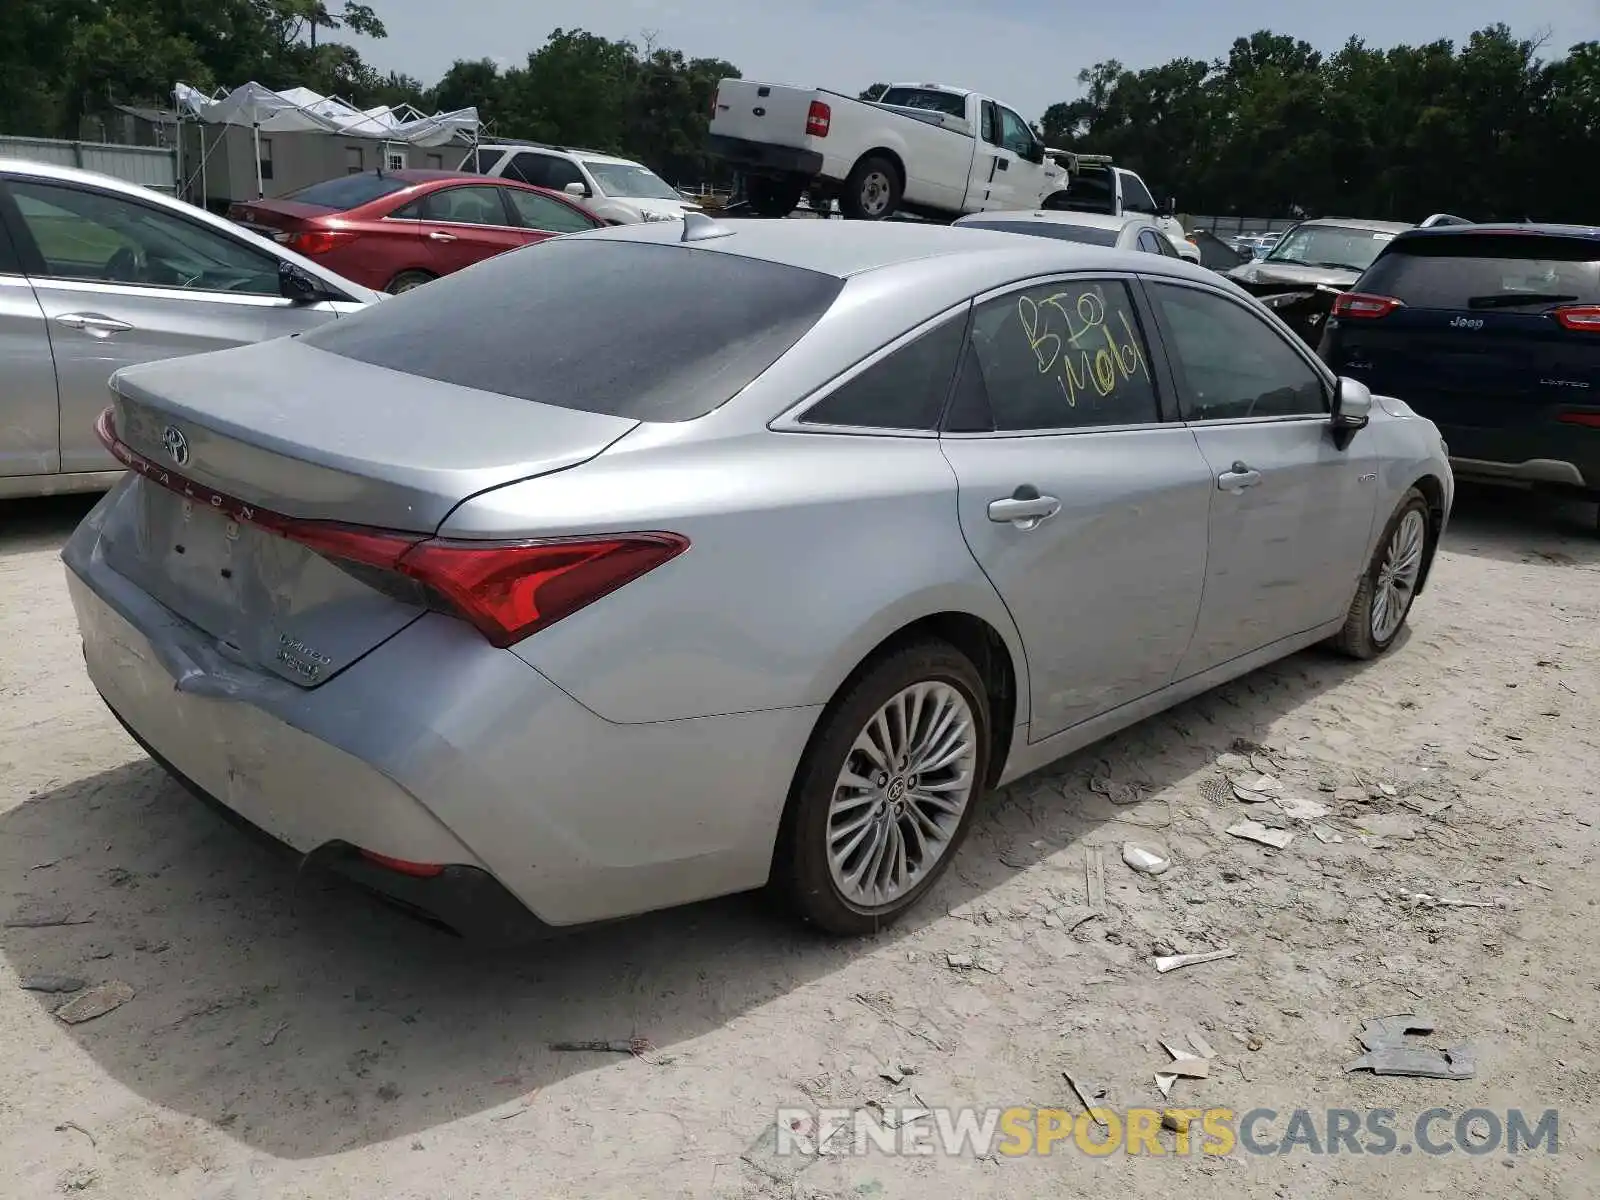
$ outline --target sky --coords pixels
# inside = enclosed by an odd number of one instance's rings
[[[357,40],[366,59],[382,70],[399,70],[431,84],[457,59],[492,58],[516,66],[558,26],[638,41],[649,31],[658,45],[733,62],[746,78],[855,92],[875,82],[935,81],[983,91],[1036,120],[1050,103],[1076,97],[1078,70],[1111,57],[1134,69],[1182,57],[1223,57],[1234,39],[1262,29],[1298,37],[1330,53],[1354,35],[1377,47],[1464,36],[1503,19],[1522,37],[1548,36],[1546,55],[1557,55],[1575,42],[1600,38],[1600,0],[1340,0],[1330,3],[1307,0],[1153,0],[1095,3],[1078,0],[855,0],[746,0],[742,3],[671,0],[414,0],[370,0],[390,32],[385,41]]]

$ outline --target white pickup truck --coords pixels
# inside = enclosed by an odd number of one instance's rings
[[[1115,166],[1110,156],[1081,154],[1049,147],[1045,154],[1061,166],[1065,172],[1060,186],[1044,199],[1041,205],[1045,209],[1105,214],[1118,217],[1136,213],[1147,217],[1159,227],[1182,257],[1194,263],[1202,261],[1198,245],[1190,240],[1180,221],[1173,214],[1173,202],[1158,206],[1150,190],[1134,171]]]
[[[901,211],[943,220],[978,211],[1034,208],[1064,184],[1062,168],[1047,157],[1044,145],[1018,111],[979,93],[937,84],[891,84],[870,102],[835,92],[739,79],[723,79],[715,92],[708,149],[740,170],[750,206],[760,216],[786,216],[807,193],[814,206],[836,199],[847,218],[879,220]]]

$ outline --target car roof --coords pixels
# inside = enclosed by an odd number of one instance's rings
[[[955,290],[971,285],[971,294],[1015,280],[1057,272],[1107,270],[1165,274],[1217,283],[1221,277],[1181,260],[1054,239],[1040,239],[978,228],[918,222],[857,222],[730,220],[711,224],[722,233],[687,243],[698,248],[770,261],[843,278],[938,261],[947,266]],[[686,226],[673,222],[623,225],[569,236],[577,238],[668,243],[681,242]]]
[[[1564,237],[1581,240],[1600,241],[1600,227],[1557,223],[1516,223],[1505,222],[1408,229],[1400,236],[1408,241],[1420,238],[1465,237],[1481,234],[1516,234]]]
[[[1363,231],[1374,231],[1398,233],[1415,229],[1414,223],[1339,217],[1306,218],[1299,224],[1353,229]]]
[[[1065,224],[1119,231],[1127,225],[1133,223],[1154,223],[1143,214],[1127,213],[1120,216],[1097,213],[1086,213],[1063,210],[986,210],[960,219],[955,223],[976,225],[985,220],[996,219],[1014,221],[1035,220],[1050,223]]]
[[[635,160],[581,147],[558,146],[534,143],[494,143],[479,145],[478,149],[497,152],[509,151],[543,153],[562,157],[577,158],[604,163],[613,163],[621,165],[638,166],[644,165]]]

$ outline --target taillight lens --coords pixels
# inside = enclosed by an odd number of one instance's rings
[[[1360,293],[1342,293],[1336,299],[1332,311],[1335,318],[1349,320],[1372,320],[1386,317],[1404,304],[1401,300],[1391,297]]]
[[[296,233],[289,239],[288,246],[297,252],[309,256],[324,254],[347,244],[355,238],[356,234],[351,231],[312,230]]]
[[[118,460],[147,479],[178,494],[301,545],[325,557],[395,574],[422,584],[440,608],[472,623],[494,646],[505,648],[551,625],[665,563],[688,548],[689,539],[671,532],[648,532],[508,541],[458,540],[292,517],[253,506],[179,475],[144,458],[116,437],[113,408],[106,408],[96,423],[96,434]]]
[[[1574,305],[1561,307],[1554,310],[1554,315],[1563,328],[1576,332],[1600,332],[1600,305]]]
[[[1600,411],[1595,412],[1566,412],[1559,415],[1558,420],[1563,423],[1591,428],[1600,429]]]
[[[831,123],[831,107],[825,102],[814,100],[809,105],[806,123],[806,136],[824,137],[828,135]]]

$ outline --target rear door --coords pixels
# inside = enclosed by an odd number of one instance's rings
[[[517,223],[505,198],[506,189],[491,183],[446,186],[421,198],[418,231],[424,243],[422,254],[427,269],[436,275],[446,275],[498,254],[528,243],[530,237]]]
[[[1124,277],[1056,277],[981,297],[974,309],[970,341],[940,443],[958,479],[958,514],[967,543],[1008,607],[1024,640],[1030,678],[1030,740],[1037,741],[1159,689],[1170,682],[1189,645],[1204,587],[1212,474],[1190,431],[1164,417],[1135,290]]]
[[[298,304],[281,296],[278,259],[268,252],[173,211],[86,184],[49,182],[19,176],[0,180],[0,202],[45,319],[56,369],[60,470],[67,472],[111,470],[119,466],[94,435],[94,422],[107,403],[107,381],[112,372],[126,365],[253,342],[312,329],[337,315],[335,303]]]
[[[1335,619],[1347,608],[1366,560],[1375,511],[1377,489],[1373,434],[1361,431],[1342,449],[1335,445],[1328,420],[1334,380],[1296,340],[1248,303],[1207,287],[1146,278],[1145,285],[1167,353],[1182,411],[1212,474],[1210,531],[1204,600],[1193,641],[1178,674],[1185,678]]]
[[[0,391],[0,477],[54,473],[60,466],[57,389],[55,371],[44,312],[27,278],[21,272],[20,261],[3,224],[0,220],[0,363],[4,363],[5,385]]]
[[[1497,462],[1549,457],[1550,445],[1539,431],[1560,428],[1559,417],[1571,407],[1600,409],[1600,339],[1593,331],[1568,329],[1554,314],[1562,306],[1600,304],[1600,240],[1516,231],[1481,231],[1465,228],[1402,236],[1388,246],[1353,288],[1355,292],[1400,303],[1345,304],[1326,334],[1324,356],[1335,371],[1362,380],[1377,392],[1397,396],[1440,425],[1454,456]],[[1571,437],[1581,433],[1568,422]]]

